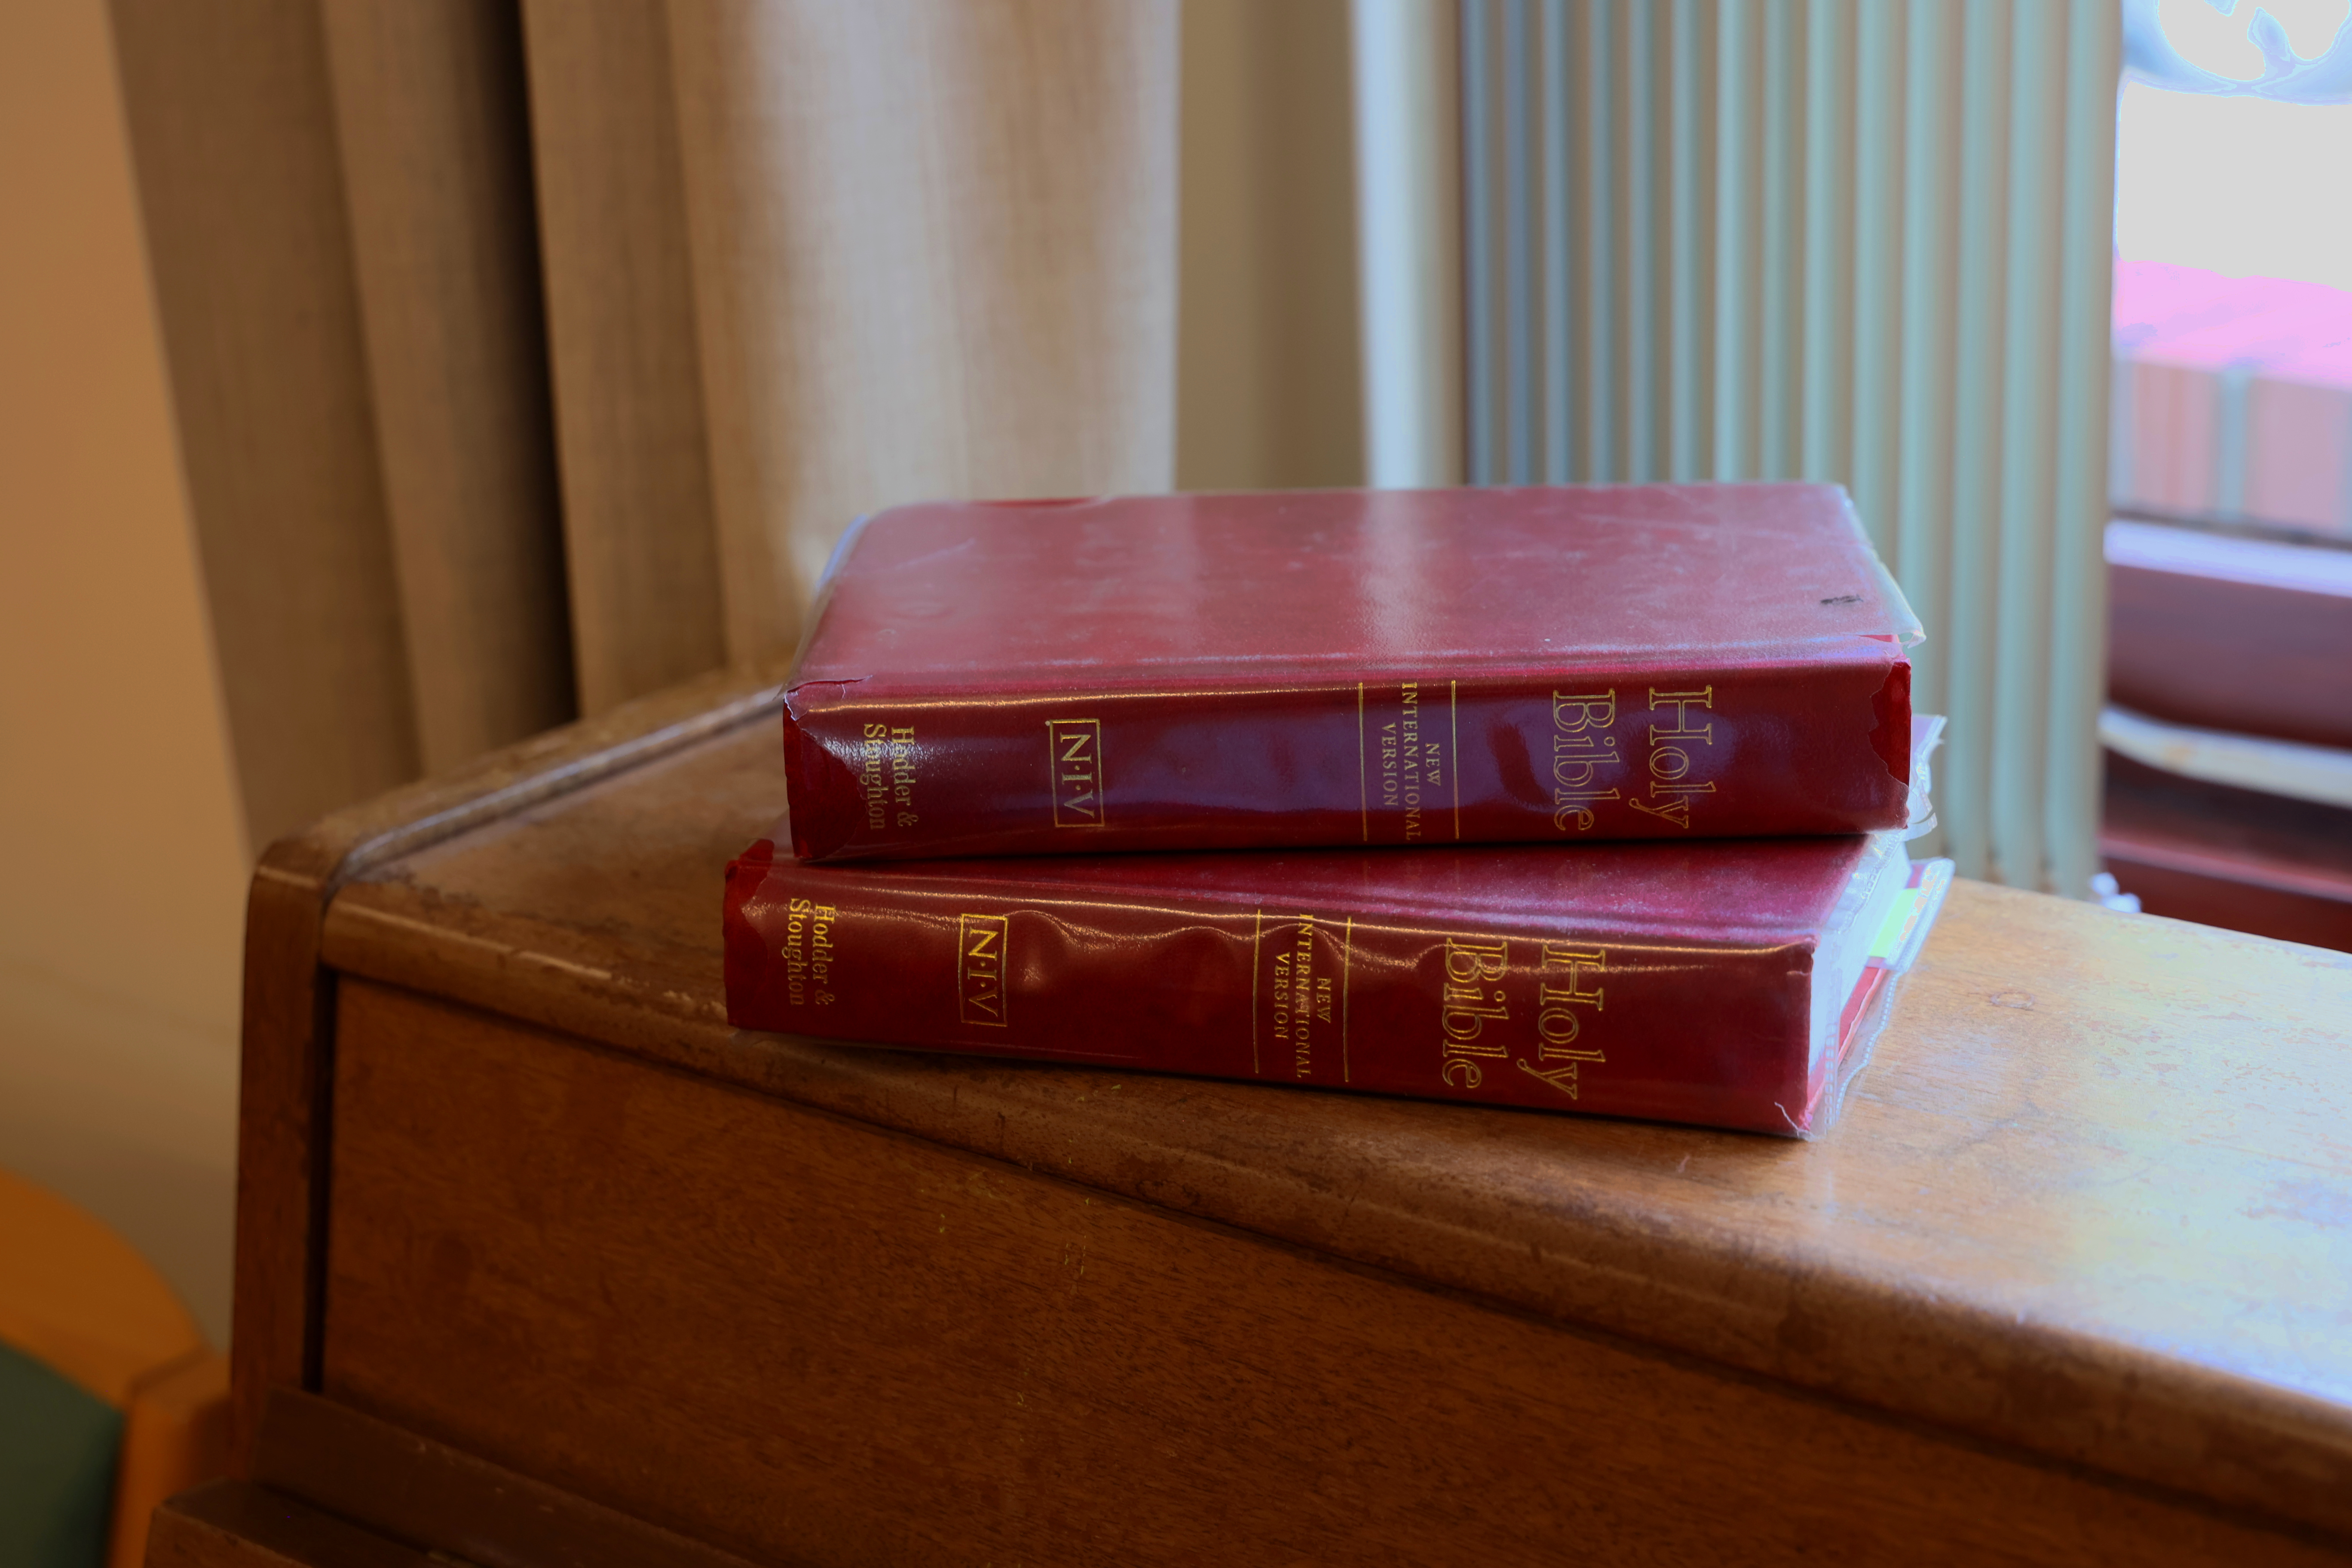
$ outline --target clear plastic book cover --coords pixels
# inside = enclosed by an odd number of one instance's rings
[[[1835,1121],[1852,1082],[1869,1060],[1892,1009],[1900,979],[1915,961],[1948,891],[1955,863],[1944,858],[1911,863],[1903,846],[1934,829],[1930,763],[1948,722],[1939,715],[1917,715],[1913,719],[1910,824],[1902,832],[1874,836],[1873,850],[1858,864],[1822,931],[1813,971],[1811,1095],[1804,1115],[1789,1118],[1799,1137],[1814,1137]]]
[[[1890,854],[1875,854],[1860,868],[1839,912],[1853,909],[1852,922],[1841,934],[1831,973],[1817,961],[1813,1089],[1804,1115],[1790,1117],[1791,1130],[1801,1138],[1817,1137],[1836,1122],[1853,1082],[1868,1064],[1893,1011],[1902,978],[1913,965],[1944,904],[1954,873],[1954,862],[1945,858],[1909,863],[1896,835],[1883,835]]]

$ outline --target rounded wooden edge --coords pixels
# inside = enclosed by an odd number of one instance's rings
[[[267,1392],[273,1386],[315,1388],[322,1277],[326,1139],[332,1032],[332,977],[320,967],[320,930],[336,889],[366,868],[651,762],[768,714],[781,698],[782,666],[722,669],[500,750],[446,775],[418,782],[330,816],[268,847],[256,869],[247,902],[240,1079],[239,1168],[232,1328],[231,1472],[249,1476]]]

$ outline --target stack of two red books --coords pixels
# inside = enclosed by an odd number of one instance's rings
[[[900,508],[866,519],[837,552],[783,702],[790,816],[730,868],[726,906],[727,1002],[737,1026],[908,1047],[1685,1121],[1803,1136],[1826,1126],[1937,905],[1949,864],[1911,865],[1902,846],[1927,821],[1926,757],[1939,721],[1913,719],[1907,655],[1919,628],[1835,487],[1759,484],[1204,495]]]

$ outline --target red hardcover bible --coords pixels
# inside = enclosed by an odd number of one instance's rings
[[[724,979],[735,1026],[995,1056],[1048,1058],[1233,1079],[1659,1119],[1802,1136],[1825,1126],[1889,1003],[1885,974],[1908,963],[1939,901],[1950,862],[1910,866],[1896,834],[1676,845],[1448,847],[1410,853],[1339,849],[833,865],[798,862],[764,839],[729,868]]]
[[[1911,816],[1908,649],[1920,632],[1836,487],[1797,483],[1189,495],[900,507],[865,519],[838,551],[787,691],[783,723],[795,854],[809,859],[1192,848],[1843,834],[1902,826]]]

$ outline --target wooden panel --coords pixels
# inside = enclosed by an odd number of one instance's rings
[[[2100,850],[2124,891],[2138,894],[2147,912],[2352,952],[2352,810],[2274,796],[2171,774],[2110,753],[2107,763]]]
[[[2139,896],[2144,912],[2352,952],[2352,899],[2325,896],[2304,886],[2284,886],[2247,874],[2259,870],[2228,856],[2200,848],[2102,833],[2102,863],[2116,879],[2120,891]]]
[[[666,17],[658,0],[613,0],[592,6],[524,0],[530,102],[578,697],[582,711],[592,715],[726,662],[708,448]]]
[[[428,1568],[446,1560],[373,1534],[286,1495],[244,1482],[220,1481],[195,1489],[166,1502],[155,1514],[145,1560],[150,1568]]]
[[[342,988],[326,1392],[541,1479],[753,1556],[786,1551],[822,1562],[1534,1562],[1838,1559],[1927,1561],[2323,1562],[2330,1552],[2174,1500],[1927,1432],[1607,1337],[1577,1333],[969,1155],[887,1134],[357,981]]]
[[[229,1473],[247,1474],[268,1388],[314,1382],[318,1271],[325,1216],[318,1199],[325,1119],[322,1102],[331,1028],[331,980],[317,964],[320,921],[347,843],[305,836],[272,846],[256,873],[247,907],[239,1102],[237,1211],[235,1237]]]
[[[261,1483],[373,1530],[488,1568],[551,1564],[571,1568],[743,1568],[742,1561],[318,1396],[279,1390],[271,1395],[257,1470]]]
[[[308,0],[257,0],[235,8],[181,5],[173,0],[114,0],[112,18],[181,444],[250,842],[264,845],[312,818],[416,776],[419,761],[320,16]]]
[[[2109,567],[2109,693],[2120,704],[2172,722],[2344,747],[2352,742],[2352,604],[2341,593],[2306,592],[2190,574],[2115,564]]]
[[[519,16],[512,5],[458,0],[333,0],[322,9],[372,389],[424,770],[435,773],[573,717],[570,642],[530,161],[530,132]]]
[[[1633,1123],[857,1049],[725,1030],[716,908],[725,858],[765,828],[783,793],[773,736],[751,730],[394,863],[343,890],[326,924],[329,961],[352,972],[473,1003],[836,1112],[1083,1181],[1092,1186],[2051,1455],[2352,1533],[2352,1307],[2336,1284],[2352,1274],[2352,959],[1976,884],[1959,885],[1838,1129],[1812,1145]]]
[[[319,1203],[327,1110],[324,1100],[331,1043],[332,978],[318,966],[321,921],[344,879],[454,833],[537,805],[768,710],[761,674],[730,673],[687,685],[506,749],[444,777],[425,781],[327,818],[270,847],[255,874],[248,900],[245,957],[230,1451],[233,1473],[247,1473],[268,1389],[314,1383],[320,1257],[325,1215]]]

